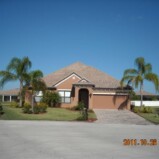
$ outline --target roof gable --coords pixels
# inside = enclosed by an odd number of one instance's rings
[[[56,87],[61,84],[67,80],[72,77],[73,78],[79,78],[77,79],[81,80],[81,77],[74,73],[72,73],[72,74],[58,82],[54,85]]]
[[[116,88],[120,86],[120,82],[109,75],[101,71],[90,66],[88,66],[79,62],[78,62],[71,65],[61,69],[48,75],[43,78],[46,83],[48,87],[51,87],[70,76],[70,75],[74,73],[75,74],[82,78],[80,79],[85,79],[89,81],[95,85],[95,87],[102,88]]]

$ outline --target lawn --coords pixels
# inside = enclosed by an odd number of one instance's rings
[[[156,112],[156,109],[159,114],[159,112],[159,107],[152,107],[153,111],[153,113],[137,113],[138,115],[153,123],[158,124],[159,124],[159,116]]]
[[[5,120],[45,120],[62,121],[75,121],[79,119],[81,115],[79,111],[73,111],[68,109],[60,108],[49,108],[47,109],[47,113],[39,114],[25,114],[22,112],[22,108],[14,108],[7,106],[3,106],[4,113],[0,118],[0,119]],[[90,112],[89,114],[89,118],[92,119],[96,119],[96,116],[94,112]]]
[[[159,115],[152,113],[138,113],[139,115],[147,120],[148,120],[156,124],[159,124]]]

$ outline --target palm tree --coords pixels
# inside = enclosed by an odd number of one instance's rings
[[[34,97],[36,92],[39,91],[43,91],[43,95],[44,93],[44,92],[46,89],[46,85],[44,81],[42,80],[43,74],[40,70],[35,70],[29,73],[29,78],[27,84],[28,82],[28,86],[31,86],[32,90],[32,110],[34,113],[34,107],[33,109],[34,105]]]
[[[19,95],[20,101],[19,101],[20,103],[19,104],[21,108],[22,104],[22,93],[23,87],[25,83],[28,78],[28,71],[31,67],[32,64],[28,57],[23,57],[22,59],[14,57],[15,58],[12,58],[7,67],[6,70],[2,71],[0,71],[0,77],[2,77],[0,81],[0,86],[3,87],[5,83],[9,82],[10,81],[14,81],[18,80],[20,85],[20,90]]]
[[[153,73],[152,70],[152,65],[150,63],[146,63],[143,57],[140,57],[135,59],[135,67],[136,65],[137,69],[132,69],[134,68],[128,69],[127,68],[124,72],[123,78],[121,80],[121,86],[123,87],[124,82],[128,81],[127,82],[128,84],[132,84],[134,86],[135,84],[135,88],[138,88],[139,85],[140,93],[141,101],[140,106],[142,106],[143,100],[143,94],[142,94],[144,86],[144,80],[146,80],[150,81],[154,84],[156,92],[157,91],[159,90],[159,80],[157,74]]]

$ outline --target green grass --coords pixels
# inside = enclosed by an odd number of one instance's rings
[[[4,113],[0,118],[0,119],[5,120],[45,120],[62,121],[74,121],[79,120],[77,119],[81,117],[80,112],[76,111],[74,111],[62,108],[48,108],[46,113],[40,114],[25,114],[22,112],[22,108],[14,108],[7,106],[3,106]],[[96,115],[92,112],[90,113],[89,114],[89,118],[93,118],[96,119]]]
[[[156,113],[156,109],[157,110],[159,111],[159,107],[152,107],[153,109],[153,113],[136,113],[139,115],[149,121],[155,124],[159,124],[159,114]]]
[[[138,113],[139,115],[147,120],[156,124],[159,124],[159,115],[152,113]]]

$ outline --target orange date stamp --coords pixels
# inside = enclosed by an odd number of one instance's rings
[[[123,139],[123,145],[128,146],[157,146],[158,144],[158,143],[157,139]]]

